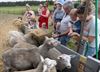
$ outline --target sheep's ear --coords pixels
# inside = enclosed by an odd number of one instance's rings
[[[77,56],[75,55],[70,55],[71,58],[75,58]]]
[[[57,59],[60,60],[63,58],[60,56],[58,56]]]
[[[40,55],[41,62],[44,62],[44,60],[43,56]]]
[[[49,39],[46,35],[45,38],[45,40],[48,40]]]

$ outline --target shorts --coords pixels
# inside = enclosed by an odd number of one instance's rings
[[[61,22],[62,19],[55,19],[56,24],[57,22]]]

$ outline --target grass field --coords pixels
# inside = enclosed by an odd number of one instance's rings
[[[23,14],[25,11],[25,6],[15,6],[13,7],[0,7],[0,13],[9,14]],[[33,11],[36,13],[38,9],[38,6],[31,6]],[[50,11],[53,10],[53,6],[51,5],[49,6],[48,6]]]

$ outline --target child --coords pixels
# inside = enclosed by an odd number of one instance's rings
[[[72,9],[70,13],[70,15],[71,19],[69,23],[72,25],[72,29],[73,31],[71,32],[75,32],[79,34],[80,34],[81,27],[81,23],[78,18],[77,15],[76,11],[77,13],[77,9]]]
[[[56,27],[58,22],[62,22],[61,21],[64,15],[64,11],[62,9],[62,3],[61,2],[57,2],[56,4],[57,6],[56,10],[55,10],[53,15],[54,27],[55,31],[57,31],[57,27]]]
[[[31,19],[28,25],[29,28],[31,29],[35,29],[39,28],[37,24],[35,19]]]

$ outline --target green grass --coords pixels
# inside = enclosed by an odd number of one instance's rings
[[[23,14],[25,11],[25,6],[15,6],[13,7],[0,7],[0,13],[11,14]],[[36,13],[37,13],[38,7],[39,6],[32,6],[32,10]],[[53,6],[51,4],[49,7],[50,12],[52,9],[53,11]]]

